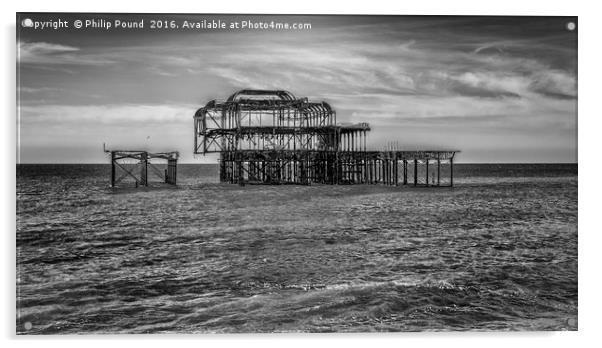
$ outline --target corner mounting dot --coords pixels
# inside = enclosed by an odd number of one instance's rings
[[[566,24],[566,26],[567,30],[572,31],[574,31],[576,28],[576,24],[573,22],[571,21]]]

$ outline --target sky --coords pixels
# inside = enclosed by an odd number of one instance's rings
[[[368,122],[372,128],[367,141],[368,148],[379,149],[392,142],[403,149],[460,149],[457,161],[465,163],[577,162],[577,29],[568,30],[568,22],[578,23],[575,17],[340,16],[226,15],[24,14],[17,14],[17,60],[18,162],[23,163],[104,163],[109,161],[102,150],[104,142],[108,148],[180,152],[182,163],[215,162],[216,156],[193,155],[193,114],[212,99],[225,99],[239,89],[282,89],[314,101],[326,101],[336,110],[338,122]],[[226,24],[246,22],[311,23],[311,29],[299,30],[256,29],[149,29],[152,19],[174,21],[180,27],[184,21],[221,20]],[[145,21],[142,29],[73,28],[76,19]],[[25,17],[39,22],[61,19],[70,23],[70,28],[37,29],[20,25]]]

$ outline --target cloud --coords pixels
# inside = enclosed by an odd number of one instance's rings
[[[52,92],[61,90],[59,88],[49,87],[45,87],[35,88],[23,86],[18,86],[18,91],[22,93],[35,94],[47,92]]]
[[[192,118],[197,107],[190,105],[164,105],[142,104],[109,104],[107,105],[47,105],[23,106],[19,108],[22,124],[61,124],[75,129],[93,124],[118,125],[128,127],[138,127],[145,124],[152,125],[174,122],[185,122],[192,123]]]
[[[65,45],[48,43],[46,42],[19,42],[18,46],[22,54],[50,54],[55,53],[68,52],[79,51],[79,48]]]
[[[441,120],[448,118],[449,126],[453,126],[453,122],[460,119],[481,118],[493,126],[499,126],[504,128],[529,126],[544,128],[548,126],[561,124],[574,127],[576,120],[573,100],[552,99],[542,96],[535,96],[531,99],[517,98],[477,98],[469,96],[421,96],[417,95],[399,96],[373,94],[356,96],[340,95],[326,95],[333,106],[337,107],[337,117],[342,120],[349,119],[354,122],[365,120],[374,124],[389,125],[396,124],[402,124],[419,119],[437,119]],[[513,116],[514,123],[509,124],[504,116]]]
[[[102,65],[112,63],[112,61],[104,59],[102,57],[92,54],[83,54],[80,48],[66,45],[43,42],[23,42],[19,41],[17,47],[17,59],[19,63],[24,64],[55,65]]]
[[[574,75],[570,75],[563,71],[557,70],[538,71],[529,87],[536,92],[550,97],[564,99],[573,99],[577,97],[577,82]]]
[[[336,45],[326,45],[322,42],[311,42],[293,46],[287,43],[275,43],[261,48],[252,41],[244,43],[228,52],[221,52],[217,58],[209,51],[204,59],[212,62],[205,71],[217,79],[223,79],[235,88],[245,87],[268,88],[283,88],[304,93],[311,92],[315,94],[338,93],[356,94],[377,93],[395,95],[425,95],[452,96],[457,95],[481,98],[528,98],[539,93],[550,98],[570,99],[576,97],[576,78],[574,72],[550,67],[549,63],[537,58],[521,54],[528,42],[516,40],[483,44],[476,49],[461,45],[442,42],[438,45],[433,45],[428,41],[409,40],[393,45],[387,41],[370,41],[360,36],[358,44]],[[491,48],[501,44],[513,54]],[[532,42],[540,50],[545,51],[547,46]],[[245,52],[242,60],[240,51]],[[341,41],[334,37],[332,41]]]

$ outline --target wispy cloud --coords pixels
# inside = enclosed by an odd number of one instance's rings
[[[127,105],[119,104],[105,104],[101,105],[48,105],[20,106],[21,120],[24,124],[69,124],[75,128],[89,124],[112,124],[127,127],[144,127],[144,125],[154,125],[176,122],[190,123],[195,110],[195,105],[183,105],[131,104]]]
[[[19,42],[18,46],[21,52],[26,55],[31,54],[29,55],[41,54],[39,55],[58,53],[68,52],[79,51],[79,48],[71,46],[50,43],[44,42]]]
[[[57,65],[102,65],[112,63],[112,61],[93,54],[89,54],[82,52],[80,48],[66,45],[44,42],[23,42],[19,41],[17,46],[18,52],[17,58],[19,63],[24,64]]]
[[[22,93],[29,93],[34,94],[46,92],[51,92],[60,90],[58,88],[48,87],[33,88],[24,86],[18,86],[18,91]]]

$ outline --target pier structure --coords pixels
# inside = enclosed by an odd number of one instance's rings
[[[153,153],[145,151],[129,150],[105,150],[105,152],[110,153],[111,167],[111,187],[115,187],[120,183],[133,183],[135,187],[144,186],[148,186],[153,179],[158,182],[176,185],[177,181],[177,164],[179,152],[169,152]]]
[[[337,123],[336,113],[327,102],[313,102],[305,98],[297,98],[289,92],[280,90],[240,90],[224,101],[212,100],[194,114],[194,154],[219,153],[220,181],[241,184],[299,184],[308,185],[313,183],[332,184],[374,184],[428,186],[453,186],[453,158],[458,151],[448,150],[409,151],[390,146],[385,150],[367,150],[366,141],[370,127],[368,123],[345,124]]]

